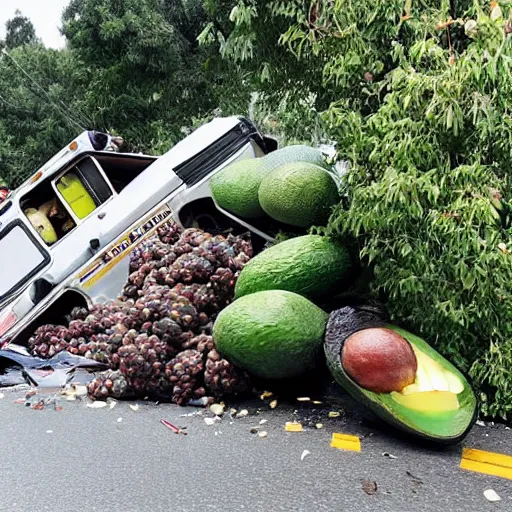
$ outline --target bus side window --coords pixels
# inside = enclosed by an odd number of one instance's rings
[[[96,209],[96,204],[91,195],[76,174],[72,172],[69,172],[57,181],[57,188],[66,202],[70,207],[78,219],[82,219],[86,217]]]
[[[78,220],[84,219],[112,196],[112,190],[97,168],[93,160],[87,158],[81,162],[57,181],[56,185],[58,190],[75,215]]]

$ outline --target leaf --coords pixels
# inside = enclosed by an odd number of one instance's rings
[[[477,23],[474,19],[470,19],[468,20],[467,20],[464,26],[465,33],[470,37],[473,37],[476,33]]]
[[[362,488],[365,493],[369,495],[373,495],[376,494],[377,490],[377,483],[374,481],[364,480],[362,484]]]
[[[470,289],[474,286],[475,282],[475,278],[474,274],[470,271],[468,271],[463,277],[462,281],[465,289]]]
[[[301,455],[301,459],[299,460],[303,461],[308,455],[310,455],[311,452],[307,450],[304,450]]]
[[[495,5],[492,10],[490,16],[491,20],[495,21],[503,17],[503,13],[501,8],[499,5]]]
[[[235,22],[239,8],[238,6],[234,6],[229,15],[229,19],[231,22]]]
[[[501,501],[501,499],[499,495],[492,489],[488,489],[483,492],[483,493],[486,499],[491,502],[496,502]]]
[[[454,114],[453,110],[453,106],[450,104],[448,107],[446,115],[446,126],[448,129],[452,128],[453,124],[453,114]]]

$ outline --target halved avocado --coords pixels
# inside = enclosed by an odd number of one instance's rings
[[[422,339],[396,326],[387,324],[376,319],[374,325],[366,315],[358,327],[358,312],[352,308],[344,308],[331,314],[327,328],[324,347],[328,366],[335,380],[355,399],[364,404],[382,419],[403,431],[426,440],[444,444],[450,444],[458,442],[465,437],[475,422],[477,413],[477,400],[471,387],[464,375]],[[376,393],[359,386],[345,371],[341,362],[341,353],[346,339],[357,332],[374,326],[391,329],[409,342],[418,360],[418,369],[415,383],[408,386],[400,392]]]

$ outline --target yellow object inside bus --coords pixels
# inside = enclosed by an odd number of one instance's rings
[[[59,180],[57,184],[57,188],[71,208],[76,216],[80,219],[87,217],[90,213],[94,211],[96,207],[94,200],[78,177],[73,173],[68,173]]]

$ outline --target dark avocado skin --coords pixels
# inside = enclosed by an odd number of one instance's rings
[[[357,401],[363,404],[379,417],[391,425],[412,436],[439,445],[448,445],[458,443],[468,434],[477,418],[478,403],[474,393],[466,377],[424,342],[415,336],[395,326],[387,324],[382,317],[371,311],[349,307],[331,313],[328,323],[324,343],[327,365],[332,375],[339,385]],[[395,330],[411,343],[458,376],[463,382],[465,389],[459,396],[460,407],[459,412],[450,417],[442,414],[429,416],[430,426],[425,422],[419,422],[422,427],[415,428],[415,422],[410,420],[415,416],[428,416],[415,413],[402,406],[397,406],[389,394],[377,394],[360,387],[347,375],[341,364],[341,353],[345,340],[354,333],[372,327],[386,327]],[[437,425],[444,427],[436,431]]]

